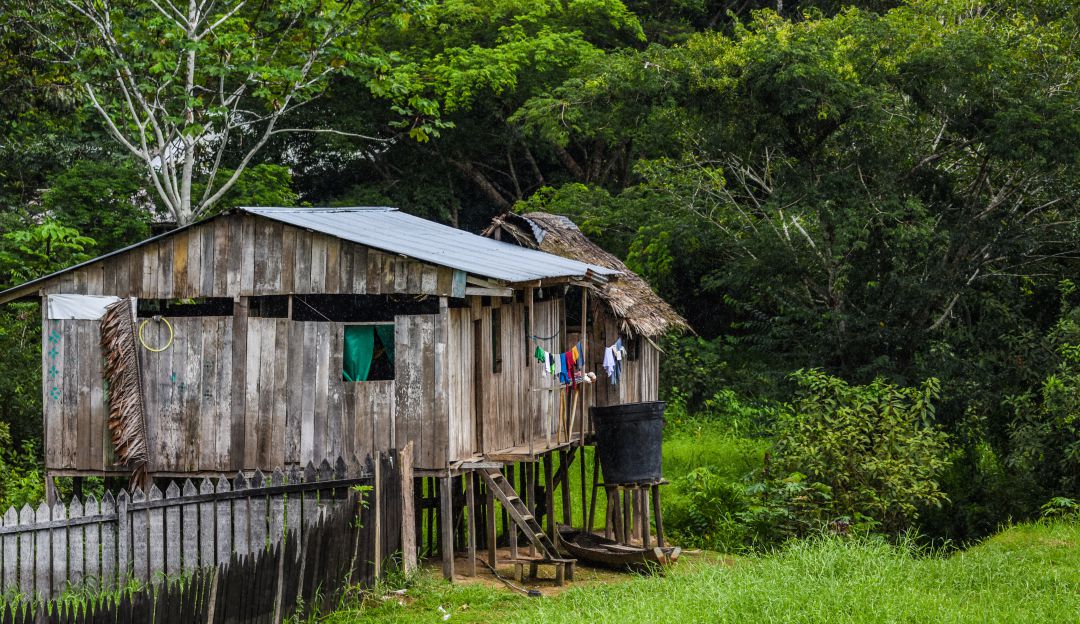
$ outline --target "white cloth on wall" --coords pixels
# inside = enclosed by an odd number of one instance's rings
[[[48,319],[64,319],[97,320],[103,316],[107,307],[116,302],[120,301],[120,297],[112,296],[102,296],[63,294],[47,295]]]

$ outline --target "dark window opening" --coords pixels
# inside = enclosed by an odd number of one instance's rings
[[[137,299],[137,316],[142,317],[160,316],[173,317],[231,316],[232,316],[234,303],[232,298],[222,297],[218,298],[180,299]]]
[[[395,344],[393,324],[370,324],[366,325],[348,325],[343,328],[343,352],[342,377],[343,381],[357,382],[385,380],[393,380],[395,376]]]
[[[626,355],[626,359],[630,361],[636,361],[639,357],[641,337],[634,337],[624,340],[624,344],[627,352]]]
[[[393,322],[396,315],[439,314],[439,302],[437,297],[406,295],[349,295],[293,295],[292,319],[296,321],[313,322],[355,322],[362,323]]]
[[[492,358],[492,373],[500,373],[502,369],[501,338],[501,316],[499,308],[493,308],[491,314],[491,336]]]
[[[288,295],[273,295],[271,296],[254,296],[249,298],[248,316],[259,318],[288,318],[289,310],[289,299]]]
[[[582,288],[571,287],[565,297],[566,321],[567,329],[572,332],[580,332],[581,318]]]

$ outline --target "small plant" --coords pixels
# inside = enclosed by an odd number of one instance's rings
[[[1042,518],[1073,518],[1080,517],[1080,502],[1068,497],[1057,496],[1052,498],[1040,507]]]

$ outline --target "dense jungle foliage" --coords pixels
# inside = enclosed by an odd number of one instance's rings
[[[668,338],[662,384],[673,416],[751,445],[746,466],[707,465],[681,478],[681,525],[687,533],[715,532],[726,545],[769,543],[826,526],[839,533],[854,527],[894,534],[913,529],[933,539],[969,540],[990,534],[1003,522],[1036,517],[1050,500],[1063,507],[1080,498],[1080,291],[1076,288],[1080,225],[1080,8],[1063,0],[758,1],[754,0],[390,0],[361,3],[306,0],[217,3],[203,36],[189,38],[162,4],[140,0],[0,2],[0,288],[140,240],[154,229],[242,204],[389,205],[476,232],[503,210],[541,210],[569,215],[596,241],[622,258],[692,322],[694,334]],[[0,430],[2,473],[31,476],[0,481],[4,503],[33,496],[40,442],[40,321],[35,303],[0,309]],[[159,125],[172,132],[158,151],[136,144]],[[163,172],[160,153],[191,155],[189,166]],[[114,14],[115,40],[99,34],[94,19]]]

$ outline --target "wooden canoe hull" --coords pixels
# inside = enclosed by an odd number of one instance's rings
[[[596,535],[564,527],[560,531],[560,548],[564,549],[568,554],[582,562],[598,566],[619,569],[637,569],[653,567],[664,567],[672,564],[678,559],[681,549],[677,547],[659,547],[645,548],[626,546]]]

